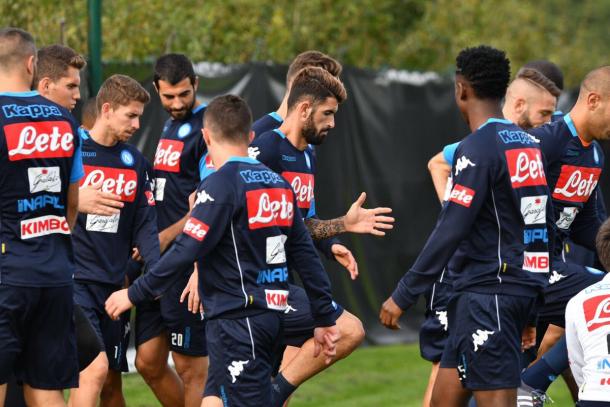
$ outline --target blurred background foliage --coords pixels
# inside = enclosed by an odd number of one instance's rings
[[[146,61],[168,51],[184,52],[194,60],[233,63],[264,61],[287,63],[299,52],[309,49],[319,49],[336,57],[345,64],[365,68],[393,68],[447,72],[453,67],[455,55],[462,47],[486,43],[507,51],[515,68],[528,60],[546,58],[555,62],[564,70],[568,87],[576,86],[584,74],[592,68],[609,63],[610,46],[607,24],[610,19],[610,1],[605,0],[325,0],[102,0],[103,60],[128,62]],[[87,1],[19,0],[0,0],[0,25],[20,26],[34,34],[40,46],[63,41],[83,54],[87,54]]]

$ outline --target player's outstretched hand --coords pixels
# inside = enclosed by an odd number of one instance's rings
[[[382,305],[380,313],[380,322],[387,328],[395,330],[401,329],[399,323],[399,319],[403,312],[403,311],[394,301],[390,296]]]
[[[536,327],[526,326],[523,331],[522,334],[522,351],[529,349],[536,345]]]
[[[336,259],[341,265],[347,269],[350,274],[351,279],[354,280],[358,277],[358,266],[356,261],[351,251],[341,244],[333,244],[331,247],[331,251]]]
[[[325,362],[327,365],[331,363],[333,358],[336,357],[336,345],[340,338],[340,333],[339,328],[335,325],[327,327],[317,327],[314,331],[314,357],[316,357],[322,352],[325,357]]]
[[[102,183],[100,182],[79,189],[78,206],[78,211],[82,213],[109,216],[119,213],[119,209],[124,206],[123,202],[120,200],[120,196],[115,194],[102,191]]]
[[[361,207],[366,199],[366,193],[362,192],[358,199],[352,204],[344,219],[345,230],[349,232],[366,234],[368,233],[377,236],[385,236],[385,230],[393,229],[394,218],[389,216],[383,216],[392,213],[392,208],[380,207],[372,209],[366,209]]]
[[[188,310],[194,314],[201,313],[203,312],[203,306],[200,300],[198,289],[198,270],[196,262],[194,265],[194,270],[190,277],[188,282],[183,291],[180,297],[180,303],[183,303],[186,297],[188,296],[187,306],[188,304]]]
[[[112,293],[105,303],[105,309],[110,318],[114,320],[118,320],[121,314],[126,311],[130,309],[133,305],[129,299],[127,289],[122,289],[113,293]]]

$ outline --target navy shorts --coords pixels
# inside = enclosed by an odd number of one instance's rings
[[[587,287],[599,281],[604,277],[605,273],[599,270],[571,263],[561,262],[553,262],[553,267],[549,279],[549,283],[544,292],[544,304],[541,308],[539,314],[539,326],[551,324],[561,327],[565,327],[565,311],[568,301],[582,290]]]
[[[58,390],[77,387],[79,373],[73,313],[73,286],[36,288],[0,285],[0,383],[6,383],[13,372],[18,380],[36,389],[51,390]]]
[[[74,302],[80,306],[83,312],[91,324],[98,338],[104,345],[104,350],[108,359],[110,369],[123,372],[128,372],[128,365],[126,357],[127,346],[129,341],[129,325],[130,311],[123,313],[118,321],[112,320],[107,314],[104,307],[106,299],[114,292],[122,288],[116,286],[91,282],[75,281],[74,288]]]
[[[454,295],[448,306],[448,317],[451,328],[446,346],[441,361],[441,368],[457,368],[463,387],[470,390],[488,390],[516,388],[520,385],[521,335],[526,326],[532,309],[536,307],[536,299],[524,297],[505,295],[483,294],[468,292],[461,292]]]
[[[422,358],[431,362],[439,362],[447,341],[448,331],[447,306],[453,293],[453,289],[452,284],[436,282],[431,290],[428,291],[425,296],[426,302],[426,309],[425,318],[420,329],[419,338],[420,353]]]
[[[137,307],[136,318],[136,347],[149,340],[162,334],[167,334],[171,351],[188,356],[208,356],[205,334],[206,321],[200,313],[193,314],[188,309],[187,300],[180,304],[180,297],[190,277],[190,273],[186,273],[184,278],[179,279],[159,300],[145,302]]]
[[[247,317],[235,319],[214,319],[207,322],[207,342],[209,350],[209,367],[204,396],[216,396],[221,398],[224,406],[238,407],[243,406],[270,406],[272,360],[281,332],[281,321],[279,313],[264,311],[263,313]]]
[[[610,407],[610,401],[593,401],[579,400],[576,405],[578,407]]]

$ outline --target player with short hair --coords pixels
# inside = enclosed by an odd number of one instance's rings
[[[399,329],[398,319],[436,280],[459,247],[461,257],[454,271],[454,295],[448,306],[449,335],[432,395],[432,405],[465,406],[472,392],[478,406],[513,407],[516,403],[516,390],[520,383],[520,359],[522,346],[528,348],[534,344],[536,305],[549,273],[549,241],[545,239],[547,214],[551,208],[539,143],[510,121],[502,119],[500,102],[506,91],[510,74],[509,62],[504,52],[487,46],[462,49],[456,60],[456,102],[472,132],[460,144],[456,152],[458,158],[452,168],[454,183],[448,201],[443,207],[435,228],[415,263],[382,306],[379,319],[388,328]],[[532,204],[539,210],[534,215],[521,210]],[[532,256],[538,261],[530,262]]]
[[[161,252],[165,252],[173,243],[184,227],[189,211],[189,197],[196,189],[204,174],[209,171],[210,161],[206,162],[207,150],[201,132],[206,105],[197,101],[196,94],[199,83],[191,62],[184,54],[167,54],[158,58],[155,64],[153,81],[163,107],[170,115],[164,126],[156,151],[153,166],[157,219]],[[165,405],[184,405],[188,407],[200,405],[206,379],[207,365],[207,351],[205,335],[205,322],[199,310],[197,287],[197,270],[189,274],[180,274],[180,279],[161,299],[140,304],[136,316],[136,367],[161,403]],[[170,368],[167,362],[170,349],[177,371]],[[181,301],[187,291],[191,298],[185,304]]]
[[[210,371],[202,406],[270,406],[272,357],[280,332],[280,315],[287,309],[287,258],[300,274],[311,302],[315,323],[316,351],[324,347],[326,358],[333,358],[339,333],[334,324],[330,284],[297,209],[298,201],[289,183],[257,161],[248,157],[248,143],[252,138],[250,109],[241,98],[229,95],[215,98],[207,108],[203,133],[211,157],[217,170],[199,185],[195,205],[181,235],[156,266],[133,284],[129,289],[113,294],[106,303],[106,310],[114,317],[135,303],[162,293],[168,285],[167,280],[189,270],[194,260],[198,260],[199,278],[207,320],[207,336],[210,358]],[[272,268],[284,271],[267,278],[267,271]],[[278,254],[270,257],[270,248],[274,248]]]
[[[73,253],[70,235],[78,211],[78,182],[83,175],[77,124],[66,109],[50,101],[31,89],[36,68],[36,47],[31,34],[17,28],[0,29],[0,171],[2,235],[2,279],[0,285],[0,404],[4,403],[7,379],[13,372],[22,383],[27,404],[31,406],[65,406],[62,390],[78,385],[78,365],[73,315]]]
[[[75,286],[74,301],[80,305],[91,323],[104,347],[94,361],[80,374],[79,387],[71,391],[70,402],[76,406],[96,406],[103,385],[110,370],[119,372],[127,370],[123,340],[126,333],[124,321],[111,321],[104,310],[104,302],[111,293],[125,285],[125,271],[132,252],[132,247],[136,245],[149,267],[159,259],[159,253],[153,195],[147,170],[149,166],[141,153],[127,142],[139,127],[139,119],[151,96],[135,79],[122,75],[112,75],[101,85],[96,98],[98,117],[90,133],[81,133],[83,162],[86,176],[81,180],[82,187],[101,182],[103,191],[117,194],[125,204],[117,215],[105,216],[90,214],[80,214],[74,232],[74,241],[76,270],[74,274]]]
[[[81,112],[81,126],[86,130],[90,130],[93,126],[97,117],[97,109],[95,97],[93,97],[86,100],[83,104]]]
[[[292,82],[297,73],[302,69],[308,67],[318,67],[324,69],[332,75],[338,78],[342,71],[342,65],[333,58],[319,51],[313,50],[308,50],[296,56],[289,66],[286,77],[286,91],[280,105],[276,111],[267,114],[253,123],[252,129],[255,133],[255,137],[280,126],[283,122],[288,112],[288,99]]]
[[[579,387],[578,406],[583,407],[602,407],[610,405],[610,394],[607,389],[610,371],[610,317],[610,274],[607,274],[602,280],[582,290],[568,302],[565,315],[566,321],[565,329],[570,368]],[[597,235],[596,244],[598,255],[602,264],[606,269],[610,269],[610,220],[606,220],[601,226]]]
[[[259,135],[251,145],[251,154],[288,181],[294,189],[299,205],[299,211],[314,240],[329,239],[342,232],[369,233],[380,236],[385,234],[384,229],[392,229],[393,218],[384,215],[392,210],[387,208],[363,209],[362,205],[366,196],[362,193],[344,217],[331,220],[317,219],[314,192],[314,177],[316,173],[316,161],[312,145],[319,145],[334,126],[334,117],[339,105],[346,99],[347,94],[341,81],[320,67],[307,67],[298,72],[292,80],[290,94],[288,98],[286,119],[279,128]],[[299,385],[327,367],[322,358],[312,361],[313,341],[308,340],[312,337],[313,326],[307,299],[299,286],[291,284],[289,303],[291,308],[284,316],[284,346],[287,346],[281,371],[276,377],[274,383],[274,405],[281,405]],[[337,325],[342,334],[342,339],[338,346],[338,359],[346,357],[360,344],[364,337],[364,331],[357,317],[337,306]],[[329,252],[349,270],[357,267],[350,252],[337,241],[328,240]],[[352,270],[352,279],[356,276]]]

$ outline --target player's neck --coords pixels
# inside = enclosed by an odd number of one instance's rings
[[[224,144],[221,150],[215,149],[214,153],[212,158],[214,166],[217,170],[225,164],[232,157],[241,157],[248,158],[248,149],[247,145],[241,146],[226,144]]]
[[[293,115],[292,117],[287,117],[279,128],[279,129],[286,137],[291,144],[296,148],[301,151],[303,151],[307,148],[308,144],[302,136],[302,128]]]
[[[484,100],[478,100],[473,102],[468,112],[468,124],[472,132],[476,131],[476,130],[491,118],[503,118],[502,110],[499,103],[492,102]]]
[[[587,127],[586,111],[581,108],[578,103],[577,103],[569,113],[570,118],[571,118],[577,133],[579,137],[587,143],[591,143],[594,139],[590,134]]]
[[[112,147],[118,143],[116,139],[112,135],[106,126],[105,127],[101,120],[97,120],[94,125],[89,132],[90,136],[96,143],[106,147]]]
[[[282,119],[286,118],[288,109],[288,93],[286,93],[279,107],[276,111],[276,112]]]
[[[23,92],[27,92],[31,91],[31,82],[29,83],[20,76],[22,75],[2,75],[0,78],[0,92],[13,92],[18,93]]]

